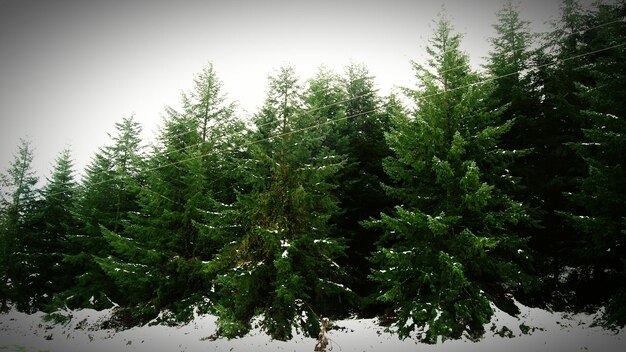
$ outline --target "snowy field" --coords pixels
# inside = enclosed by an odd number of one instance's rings
[[[215,317],[210,315],[198,316],[191,323],[177,327],[157,326],[144,326],[118,332],[110,330],[98,330],[93,328],[111,312],[86,309],[72,312],[72,318],[66,325],[55,325],[42,320],[43,313],[28,315],[14,311],[0,315],[0,351],[47,351],[52,352],[95,351],[247,351],[261,352],[270,351],[313,351],[316,341],[298,334],[289,342],[272,341],[267,335],[255,329],[243,338],[230,340],[220,339],[213,341],[209,338],[215,331]],[[434,345],[421,344],[409,339],[399,340],[396,335],[389,334],[372,319],[333,321],[334,329],[327,334],[332,341],[332,352],[386,351],[547,351],[555,352],[562,351],[626,351],[626,328],[618,333],[591,326],[593,315],[568,315],[520,306],[522,313],[518,319],[499,311],[487,328],[487,333],[483,339],[476,343],[464,340],[448,341]],[[499,330],[505,326],[511,330],[513,337],[502,337],[489,330],[493,323]],[[520,328],[522,323],[531,329],[525,335]]]

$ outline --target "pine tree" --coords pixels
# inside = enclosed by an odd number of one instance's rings
[[[383,100],[378,95],[374,85],[374,79],[364,65],[351,64],[347,67],[342,82],[345,99],[342,104],[347,119],[338,124],[335,129],[343,142],[336,145],[337,154],[347,156],[346,165],[337,175],[338,187],[335,192],[342,210],[332,221],[338,228],[338,236],[347,238],[351,255],[339,263],[350,266],[354,281],[353,285],[359,295],[364,296],[371,294],[371,286],[367,280],[368,257],[375,248],[374,244],[381,235],[377,230],[365,228],[359,223],[391,207],[391,203],[381,186],[381,182],[386,182],[387,178],[382,166],[382,160],[391,154],[384,140],[384,133],[388,130],[389,122],[388,115],[382,111]],[[365,300],[363,308],[369,312],[370,301]]]
[[[433,343],[439,338],[459,338],[466,332],[470,338],[479,338],[493,313],[492,303],[513,314],[517,312],[508,295],[528,281],[523,269],[528,261],[524,239],[515,235],[511,228],[525,218],[524,205],[515,201],[496,185],[496,180],[507,177],[506,167],[517,153],[500,148],[500,138],[510,127],[512,122],[499,123],[499,111],[489,108],[487,101],[492,89],[479,83],[480,77],[470,70],[467,55],[460,50],[461,35],[454,33],[450,22],[442,16],[426,50],[429,56],[428,66],[414,65],[421,89],[413,92],[417,108],[411,117],[396,112],[392,118],[392,129],[385,137],[394,155],[385,160],[384,167],[393,183],[386,189],[399,203],[391,213],[381,214],[380,220],[369,221],[368,226],[382,228],[384,235],[374,259],[379,268],[372,271],[371,278],[378,286],[380,300],[392,305],[395,328],[401,337],[415,335],[418,340]]]
[[[342,208],[346,209],[346,222],[341,226],[351,233],[351,237],[358,239],[364,230],[357,223],[379,213],[388,205],[386,197],[379,183],[386,180],[386,176],[382,168],[382,160],[391,154],[384,140],[384,134],[388,129],[388,123],[387,116],[380,111],[382,101],[377,95],[374,85],[373,79],[366,68],[360,65],[352,65],[347,68],[344,86],[346,96],[345,111],[346,115],[351,117],[346,123],[342,132],[348,140],[346,150],[338,150],[339,153],[348,155],[348,165],[342,173],[343,178],[340,182],[347,188],[341,191],[347,196],[341,200]]]
[[[533,37],[529,30],[529,22],[520,18],[519,9],[511,0],[507,0],[497,14],[498,22],[493,26],[496,31],[497,36],[490,39],[492,47],[485,66],[489,74],[493,79],[493,90],[490,98],[495,109],[504,107],[500,116],[503,121],[513,120],[514,122],[510,130],[502,137],[502,146],[508,149],[520,150],[531,150],[533,146],[533,136],[536,132],[537,107],[541,101],[533,86],[531,71],[533,56],[531,48]],[[526,180],[534,175],[533,168],[533,159],[529,156],[520,159],[512,165],[513,173]],[[527,193],[523,189],[516,192],[521,196],[525,196]],[[531,200],[532,196],[526,196],[527,200]]]
[[[626,276],[626,250],[624,238],[626,234],[626,175],[624,151],[626,147],[626,106],[624,99],[626,91],[623,86],[626,73],[623,63],[626,58],[624,43],[626,32],[621,15],[626,9],[626,5],[622,3],[613,5],[599,4],[596,12],[586,17],[586,26],[596,29],[587,32],[583,38],[587,52],[598,52],[589,58],[590,63],[586,68],[594,80],[586,84],[578,82],[579,95],[588,108],[581,112],[586,121],[582,141],[569,144],[576,153],[586,161],[587,174],[578,180],[577,189],[567,194],[575,210],[559,212],[581,233],[581,237],[573,238],[568,249],[570,254],[578,260],[579,266],[573,268],[578,285],[576,292],[576,306],[585,308],[605,305],[606,309],[602,321],[609,326],[626,326],[624,306],[626,302],[626,288],[624,284]]]
[[[195,232],[189,220],[189,212],[194,212],[194,207],[185,212],[185,203],[191,195],[203,195],[198,187],[201,180],[198,159],[186,161],[189,156],[195,156],[198,149],[182,149],[197,144],[199,140],[197,131],[189,130],[194,123],[175,114],[168,120],[160,138],[164,146],[163,150],[156,149],[155,154],[146,163],[148,172],[144,175],[144,183],[139,190],[137,202],[139,207],[138,211],[129,215],[129,222],[124,226],[114,230],[101,225],[100,230],[104,238],[112,250],[105,256],[99,256],[95,259],[98,265],[115,284],[116,291],[121,292],[120,299],[116,301],[121,307],[116,314],[117,320],[125,327],[129,327],[147,322],[174,301],[172,290],[184,289],[186,283],[178,281],[179,277],[176,273],[178,259],[186,259],[188,253],[181,253],[181,247],[188,249],[193,248]],[[195,167],[190,173],[189,167]]]
[[[542,238],[545,234],[538,219],[545,214],[544,201],[535,190],[542,186],[551,170],[543,169],[539,161],[545,151],[541,148],[542,136],[546,133],[541,130],[539,108],[541,101],[532,68],[536,63],[536,53],[532,47],[535,37],[529,30],[529,22],[521,18],[518,5],[511,0],[507,0],[497,14],[498,21],[493,26],[496,31],[496,37],[490,39],[491,49],[485,66],[492,79],[493,87],[490,99],[494,109],[502,108],[500,119],[504,121],[513,120],[512,128],[501,137],[501,147],[518,151],[518,156],[507,170],[507,177],[495,182],[500,187],[506,187],[505,190],[530,206],[529,212],[535,220],[520,224],[519,231],[531,234],[536,243],[531,241],[531,245],[537,244],[538,249],[542,251],[541,244],[546,240]],[[524,298],[526,303],[541,304],[541,297],[547,288],[537,286],[537,290]],[[546,264],[542,262],[538,265],[541,269]],[[539,258],[545,258],[550,256],[543,255]],[[533,226],[525,229],[524,226]]]
[[[334,261],[343,251],[343,246],[329,236],[331,229],[327,221],[338,209],[335,200],[330,193],[333,185],[326,181],[341,167],[341,160],[323,145],[324,125],[314,127],[316,116],[325,120],[326,116],[308,115],[303,108],[300,90],[293,68],[285,67],[269,80],[269,92],[265,103],[254,119],[256,130],[250,135],[251,141],[247,143],[250,159],[245,163],[246,171],[244,181],[251,192],[239,195],[233,208],[236,213],[231,240],[207,266],[207,270],[216,272],[215,287],[220,299],[216,302],[219,332],[227,336],[239,336],[250,330],[252,318],[260,316],[260,325],[272,338],[284,340],[292,338],[292,327],[300,330],[313,337],[319,329],[319,314],[329,312],[325,307],[336,307],[336,302],[350,293],[340,281],[342,271]]]
[[[195,84],[193,90],[183,96],[183,115],[193,120],[200,136],[199,152],[202,156],[202,165],[204,177],[211,181],[207,186],[213,197],[221,202],[233,202],[235,197],[235,188],[231,186],[237,183],[240,177],[238,173],[239,167],[239,159],[242,153],[241,145],[243,141],[244,123],[235,116],[235,103],[229,103],[226,96],[222,91],[222,84],[219,80],[212,64],[208,64],[194,79]]]
[[[542,278],[543,284],[542,291],[550,293],[549,297],[544,298],[548,305],[555,309],[582,309],[585,304],[580,300],[587,285],[575,275],[570,275],[572,268],[581,266],[585,263],[581,256],[573,255],[581,245],[579,239],[585,236],[574,225],[558,213],[565,212],[578,212],[577,206],[569,201],[567,195],[576,189],[577,180],[586,174],[585,160],[568,145],[584,140],[583,130],[589,127],[589,120],[584,117],[583,111],[588,109],[588,104],[579,93],[577,85],[591,86],[595,80],[589,69],[592,57],[587,54],[591,52],[584,38],[593,33],[587,22],[588,14],[576,0],[563,0],[560,20],[554,24],[554,30],[545,37],[543,45],[536,56],[537,64],[543,65],[533,73],[541,98],[540,110],[536,131],[533,135],[535,152],[534,157],[534,165],[537,173],[529,187],[529,193],[540,199],[543,229],[534,236],[532,243],[533,248],[543,260],[539,262],[541,271],[545,273]]]
[[[34,211],[37,199],[37,193],[36,186],[38,179],[32,169],[33,153],[31,145],[29,141],[21,139],[17,152],[6,173],[1,175],[0,214],[0,241],[2,253],[0,261],[0,273],[1,277],[0,294],[1,303],[0,310],[6,310],[10,301],[17,302],[17,308],[21,310],[29,310],[28,292],[22,288],[28,279],[25,275],[28,267],[33,264],[24,260],[28,250],[22,234],[29,230],[27,225]]]
[[[111,307],[114,302],[125,300],[125,294],[117,290],[113,282],[103,271],[94,258],[110,256],[113,250],[102,233],[101,227],[116,231],[122,230],[131,220],[131,215],[139,211],[138,199],[140,187],[144,182],[141,170],[144,166],[143,148],[140,137],[142,127],[131,116],[115,123],[115,133],[109,135],[113,143],[99,149],[86,169],[84,177],[77,191],[77,198],[73,213],[77,222],[77,228],[68,235],[64,256],[65,270],[74,274],[74,282],[55,297],[55,305],[60,308],[66,306],[71,308],[86,307],[100,309]]]
[[[131,324],[143,322],[155,316],[159,311],[168,310],[175,315],[165,317],[174,321],[191,319],[194,305],[204,303],[205,296],[209,295],[210,280],[201,269],[203,261],[210,259],[220,246],[220,242],[201,232],[204,227],[211,226],[212,216],[223,204],[216,199],[232,199],[234,191],[229,184],[236,176],[234,156],[237,152],[238,133],[244,126],[233,117],[233,104],[226,104],[214,70],[210,65],[196,77],[194,90],[183,95],[183,110],[178,112],[170,108],[158,143],[150,160],[140,198],[140,210],[122,232],[104,230],[105,236],[115,250],[115,256],[98,259],[98,263],[116,283],[120,290],[128,293],[124,305],[128,309],[120,314],[131,314]]]
[[[321,146],[337,151],[339,150],[346,151],[348,142],[347,136],[342,132],[347,122],[345,111],[345,104],[347,99],[343,85],[340,77],[326,67],[321,66],[314,77],[308,81],[308,88],[304,93],[303,99],[305,107],[307,110],[306,116],[311,119],[311,122],[326,123],[331,127],[324,127],[325,132],[324,141]]]
[[[37,203],[32,216],[28,224],[28,230],[23,233],[23,243],[28,249],[25,253],[24,261],[30,264],[25,270],[27,274],[27,281],[23,283],[23,290],[28,296],[31,310],[44,310],[51,302],[53,295],[65,289],[73,281],[67,266],[63,262],[63,255],[67,248],[67,239],[71,233],[75,232],[76,222],[72,212],[75,206],[76,194],[76,185],[74,178],[71,158],[69,149],[64,149],[57,158],[51,176],[41,191],[41,197]]]

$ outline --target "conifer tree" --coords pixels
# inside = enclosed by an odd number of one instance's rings
[[[0,175],[1,186],[0,203],[0,249],[2,250],[0,262],[0,273],[1,277],[0,288],[0,310],[6,310],[10,301],[18,303],[17,308],[21,310],[29,310],[28,293],[22,288],[29,278],[25,277],[27,267],[33,264],[24,259],[28,250],[23,234],[29,231],[28,224],[33,214],[37,199],[37,193],[36,186],[38,179],[32,169],[33,151],[29,141],[21,139],[17,152],[6,173]]]
[[[209,293],[210,278],[202,272],[202,262],[210,259],[220,246],[217,240],[201,232],[214,220],[211,216],[223,204],[215,199],[231,198],[233,193],[230,183],[235,176],[233,155],[237,150],[238,133],[244,126],[233,117],[233,104],[227,104],[221,90],[221,85],[211,65],[196,76],[194,89],[183,96],[183,109],[180,113],[168,107],[163,130],[150,160],[140,198],[141,210],[131,218],[132,222],[121,232],[104,230],[105,236],[115,250],[115,255],[99,259],[98,263],[114,280],[121,291],[128,292],[124,304],[131,317],[131,323],[139,323],[155,316],[158,312],[167,309],[175,314],[165,318],[175,320],[185,320],[191,318],[194,304],[201,304]]]
[[[537,107],[540,101],[533,85],[533,77],[530,73],[533,63],[533,53],[531,47],[534,37],[529,30],[529,22],[520,18],[519,8],[511,0],[507,0],[497,14],[498,22],[493,26],[496,31],[497,36],[490,39],[492,48],[487,59],[486,67],[489,74],[493,79],[493,90],[490,98],[495,108],[504,107],[500,116],[503,121],[514,120],[511,129],[502,137],[502,144],[506,149],[525,150],[532,150],[534,143],[533,137],[536,133]],[[524,182],[539,182],[527,180],[537,174],[534,169],[534,160],[531,155],[519,159],[513,164],[511,169],[515,175],[520,176]],[[530,201],[534,198],[528,195],[524,188],[520,187],[516,193]]]
[[[213,197],[222,202],[233,202],[235,197],[235,189],[232,185],[237,183],[240,177],[238,173],[239,167],[239,159],[242,153],[241,145],[243,140],[244,124],[235,114],[235,103],[227,102],[227,98],[222,88],[222,84],[219,80],[212,64],[208,64],[194,79],[194,88],[189,92],[183,95],[183,114],[194,122],[200,138],[198,151],[202,156],[202,165],[204,177],[211,181],[207,186]]]
[[[590,288],[578,275],[569,275],[572,268],[584,265],[584,258],[574,254],[581,245],[580,239],[584,237],[580,230],[559,213],[566,212],[577,212],[577,206],[569,201],[567,195],[576,189],[577,180],[586,174],[585,160],[569,145],[582,141],[584,137],[583,130],[590,127],[589,121],[582,112],[588,109],[588,103],[579,93],[577,85],[592,86],[595,80],[589,69],[592,63],[593,56],[588,55],[591,51],[585,37],[594,33],[586,19],[589,15],[577,0],[563,0],[561,7],[561,15],[553,30],[544,38],[543,46],[536,57],[540,68],[534,72],[537,87],[541,97],[540,111],[536,131],[533,135],[535,152],[533,156],[537,175],[529,186],[529,193],[535,195],[541,201],[542,221],[543,229],[534,236],[532,243],[533,248],[543,260],[539,263],[541,271],[545,273],[541,278],[543,282],[542,291],[548,292],[550,296],[543,298],[551,308],[579,310],[585,306],[582,299],[583,291]]]
[[[341,283],[342,269],[337,267],[334,260],[343,252],[343,247],[337,240],[328,238],[331,230],[327,220],[338,210],[335,200],[330,193],[333,186],[327,181],[341,166],[340,160],[328,149],[323,147],[324,125],[312,128],[316,116],[324,120],[325,116],[307,115],[303,107],[300,89],[293,68],[283,66],[275,76],[270,77],[268,97],[254,120],[256,128],[247,144],[250,158],[245,164],[246,172],[244,181],[251,192],[239,195],[233,207],[236,213],[231,240],[207,266],[207,270],[217,273],[214,285],[220,299],[216,302],[219,332],[227,336],[239,336],[250,330],[252,319],[259,314],[262,329],[275,339],[284,340],[292,338],[292,328],[300,329],[309,336],[314,336],[319,328],[319,314],[324,313],[327,306],[336,306],[336,300],[346,299],[350,291]]]
[[[54,304],[59,307],[67,306],[71,308],[86,307],[101,309],[109,307],[115,302],[124,300],[125,295],[117,290],[112,282],[93,258],[110,256],[113,250],[103,235],[101,227],[116,231],[123,230],[130,220],[130,215],[140,210],[138,202],[140,186],[144,182],[141,170],[144,166],[143,148],[140,137],[142,127],[130,116],[115,124],[115,134],[109,134],[113,144],[101,147],[85,170],[85,175],[77,191],[77,199],[73,212],[77,222],[77,229],[68,235],[64,259],[67,271],[74,274],[74,282],[65,290],[57,295]]]
[[[303,99],[304,105],[307,110],[306,116],[310,118],[312,123],[328,123],[329,127],[323,127],[325,132],[324,141],[322,145],[332,150],[346,150],[348,143],[346,135],[342,133],[347,120],[345,116],[345,104],[347,99],[343,85],[340,76],[323,66],[321,66],[314,77],[308,81],[308,88],[304,93]]]
[[[25,246],[29,249],[25,252],[25,261],[29,263],[28,267],[24,269],[27,274],[27,281],[23,283],[24,296],[28,297],[31,309],[45,310],[55,294],[65,289],[73,281],[67,266],[63,262],[63,255],[67,248],[67,240],[70,234],[74,233],[77,225],[72,212],[75,206],[76,194],[76,183],[74,179],[72,163],[69,149],[64,149],[57,158],[50,177],[41,191],[41,197],[37,203],[30,221],[28,230],[23,233]]]
[[[544,205],[545,201],[536,190],[543,185],[551,171],[544,168],[540,161],[546,151],[542,147],[545,131],[542,131],[541,122],[539,88],[537,87],[533,67],[536,63],[536,53],[532,47],[536,36],[529,31],[529,22],[521,18],[518,5],[511,0],[507,0],[497,14],[498,21],[493,26],[496,31],[496,36],[490,39],[491,49],[485,66],[492,79],[493,87],[490,97],[494,109],[502,108],[500,117],[501,121],[513,120],[511,129],[501,137],[502,148],[518,151],[518,156],[507,170],[507,177],[495,181],[497,185],[529,205],[529,212],[534,220],[520,224],[519,230],[531,234],[531,246],[535,245],[544,255],[539,256],[541,261],[536,267],[543,268],[550,257],[540,245],[546,241],[544,229],[539,220],[546,212]],[[551,289],[537,286],[536,290],[524,298],[525,303],[542,304],[541,296]],[[544,275],[544,269],[535,274]]]
[[[575,267],[575,279],[580,283],[575,295],[577,307],[593,307],[606,306],[603,322],[609,326],[626,326],[626,312],[624,308],[626,301],[626,244],[624,240],[626,233],[626,160],[624,152],[626,148],[626,106],[624,99],[626,91],[623,86],[626,70],[623,63],[626,58],[625,38],[626,32],[621,15],[626,9],[626,5],[622,3],[613,5],[599,4],[595,12],[586,17],[585,25],[595,30],[587,31],[583,39],[589,52],[598,51],[588,59],[590,63],[587,67],[593,80],[587,84],[577,82],[580,97],[588,108],[580,112],[586,120],[582,140],[568,144],[587,164],[587,174],[579,179],[575,190],[567,194],[575,210],[559,212],[582,234],[577,238],[572,238],[568,249],[570,254],[578,260],[579,266]]]
[[[113,278],[121,291],[129,293],[125,305],[131,308],[147,309],[147,316],[137,318],[142,319],[151,318],[162,309],[169,308],[185,296],[185,290],[192,289],[186,273],[176,271],[197,262],[196,251],[199,247],[198,231],[193,222],[201,219],[200,209],[207,209],[203,204],[206,193],[206,179],[202,173],[202,163],[199,146],[200,134],[195,121],[183,115],[170,111],[170,117],[166,122],[160,139],[163,149],[155,150],[155,155],[149,160],[145,186],[142,190],[140,199],[141,211],[132,217],[132,221],[123,232],[104,231],[105,235],[115,250],[115,255],[98,261],[107,274]]]
[[[491,90],[479,82],[480,77],[470,70],[468,56],[460,50],[461,35],[454,33],[450,22],[442,16],[426,50],[429,56],[428,66],[413,64],[421,86],[414,94],[416,109],[411,117],[398,113],[392,117],[392,129],[385,137],[394,155],[384,161],[385,170],[393,182],[386,189],[399,203],[392,212],[381,214],[380,220],[369,221],[368,226],[382,228],[384,235],[374,259],[378,267],[370,276],[379,288],[379,299],[391,305],[394,310],[395,327],[400,337],[415,336],[418,340],[433,343],[439,338],[459,338],[465,333],[471,338],[480,338],[493,313],[491,302],[513,314],[517,312],[508,295],[528,281],[523,271],[528,259],[524,241],[510,229],[526,217],[523,204],[516,202],[495,184],[495,180],[507,177],[506,167],[516,154],[500,147],[500,138],[510,127],[512,122],[499,123],[499,111],[491,109],[486,102]]]
[[[335,192],[342,212],[332,220],[339,230],[337,235],[346,238],[351,254],[343,263],[351,268],[355,283],[354,287],[360,296],[368,296],[371,292],[371,286],[367,281],[368,256],[375,248],[374,244],[380,235],[378,231],[364,228],[360,222],[378,214],[391,206],[390,200],[381,187],[381,182],[387,182],[387,177],[382,167],[382,160],[391,153],[384,139],[384,133],[388,131],[389,119],[382,109],[383,101],[378,95],[374,85],[374,79],[364,65],[352,64],[346,68],[342,81],[345,99],[342,105],[347,118],[335,127],[342,139],[342,143],[336,145],[336,153],[346,156],[346,165],[337,175],[338,187]],[[364,300],[364,308],[368,310],[369,303]]]

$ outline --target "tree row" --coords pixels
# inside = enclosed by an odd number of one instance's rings
[[[41,310],[62,321],[67,308],[115,309],[104,327],[125,328],[147,323],[174,324],[207,312],[218,316],[218,336],[234,337],[246,334],[255,322],[274,339],[289,340],[295,329],[316,337],[321,317],[376,316],[400,336],[431,343],[450,338],[480,339],[496,308],[517,315],[516,301],[531,306],[577,312],[603,310],[599,322],[609,327],[626,324],[626,246],[626,176],[625,67],[626,51],[625,2],[599,3],[587,11],[574,0],[563,0],[561,18],[549,34],[533,34],[514,3],[507,1],[497,13],[496,36],[489,39],[492,48],[481,70],[473,69],[462,47],[462,37],[442,14],[426,46],[427,62],[412,62],[417,86],[383,97],[375,88],[375,80],[364,65],[349,65],[341,75],[322,67],[312,78],[302,82],[290,66],[282,67],[269,76],[266,100],[249,121],[238,117],[235,104],[228,99],[211,64],[194,77],[194,88],[182,95],[181,109],[166,108],[156,141],[148,145],[138,137],[142,128],[131,116],[116,123],[108,145],[101,147],[77,181],[69,149],[61,152],[42,188],[31,167],[33,154],[29,141],[23,141],[1,180],[0,219],[0,306],[30,312]]]

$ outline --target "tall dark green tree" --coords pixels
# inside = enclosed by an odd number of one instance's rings
[[[342,139],[342,143],[337,144],[336,152],[347,157],[347,164],[337,175],[338,187],[335,192],[342,212],[332,220],[339,230],[337,234],[347,239],[351,254],[342,262],[350,267],[355,281],[354,288],[361,297],[371,294],[371,285],[367,282],[368,264],[367,258],[375,248],[375,243],[381,234],[374,229],[366,229],[359,223],[391,207],[390,199],[382,189],[381,182],[387,182],[387,177],[382,166],[382,160],[391,154],[384,138],[384,133],[388,131],[389,119],[382,109],[383,102],[374,86],[374,79],[364,65],[353,64],[348,66],[342,80],[345,99],[342,105],[347,118],[334,128]],[[364,309],[369,310],[369,302],[364,300]]]
[[[102,308],[110,307],[114,302],[124,299],[125,295],[116,289],[113,283],[93,259],[97,257],[106,257],[112,254],[112,250],[102,233],[101,227],[117,231],[124,229],[129,222],[132,214],[138,212],[140,208],[138,202],[140,187],[144,181],[141,170],[144,166],[144,153],[140,136],[142,127],[130,116],[115,124],[115,133],[110,136],[112,144],[99,149],[86,169],[84,177],[77,191],[77,199],[73,212],[79,227],[68,235],[64,259],[66,270],[74,275],[74,282],[56,297],[55,304],[60,307],[67,306],[71,308],[79,307]]]
[[[34,264],[25,260],[28,252],[27,242],[23,235],[31,230],[28,226],[32,218],[38,197],[36,187],[38,179],[32,169],[33,153],[30,141],[21,139],[17,152],[6,173],[0,175],[0,237],[1,254],[0,265],[0,273],[1,277],[0,288],[0,310],[7,310],[10,301],[18,303],[17,309],[29,310],[28,292],[24,290],[24,283],[28,281],[27,268]]]
[[[375,259],[376,266],[370,278],[378,285],[379,299],[394,307],[394,328],[402,338],[413,335],[419,340],[434,343],[439,338],[459,338],[465,334],[472,338],[480,338],[493,313],[491,302],[514,314],[516,310],[508,295],[529,281],[524,273],[528,258],[525,240],[516,235],[512,228],[525,218],[524,205],[514,200],[496,185],[507,176],[506,169],[516,153],[502,148],[500,141],[511,125],[510,120],[501,124],[498,110],[492,110],[487,102],[491,88],[479,83],[480,77],[471,71],[467,55],[460,50],[461,36],[453,32],[450,22],[442,16],[426,50],[429,56],[427,67],[415,63],[416,74],[419,81],[419,89],[413,92],[417,108],[411,116],[396,113],[392,119],[392,129],[385,137],[394,155],[385,160],[385,169],[393,183],[385,188],[399,203],[392,212],[382,214],[380,220],[369,221],[369,226],[380,228],[385,232]]]
[[[179,115],[174,115],[168,120],[160,138],[165,148],[155,150],[155,154],[147,163],[148,172],[145,176],[145,183],[139,194],[139,211],[130,216],[130,222],[124,227],[114,231],[103,226],[101,228],[104,238],[113,250],[108,256],[95,259],[102,269],[114,281],[118,291],[124,294],[123,300],[117,302],[124,308],[123,313],[130,325],[143,322],[154,317],[159,311],[174,301],[171,290],[175,284],[181,289],[185,289],[185,284],[178,281],[179,275],[175,275],[177,258],[188,258],[189,249],[194,247],[195,232],[189,218],[190,212],[196,212],[193,206],[185,212],[185,204],[189,197],[195,195],[202,196],[199,158],[186,161],[191,156],[197,156],[197,144],[200,140],[197,131],[192,130],[195,124]]]
[[[308,81],[308,88],[303,94],[304,105],[307,110],[306,114],[311,120],[311,122],[322,123],[328,123],[329,127],[325,127],[324,141],[322,145],[332,150],[346,150],[348,143],[346,135],[342,133],[346,123],[345,108],[345,104],[347,99],[341,77],[322,65],[313,78]]]
[[[531,47],[534,37],[529,28],[529,22],[520,18],[519,8],[511,0],[507,0],[497,14],[498,22],[493,26],[496,31],[496,37],[490,39],[492,48],[487,59],[486,67],[489,74],[493,79],[493,88],[491,99],[495,109],[504,107],[500,116],[503,121],[514,120],[511,129],[502,137],[502,145],[508,149],[520,150],[532,150],[534,143],[533,137],[536,132],[537,108],[540,102],[539,95],[533,85],[533,77],[530,73],[533,63],[533,52]],[[532,158],[526,157],[520,159],[512,165],[513,173],[521,177],[526,182],[535,175]],[[523,196],[528,194],[523,187],[518,195]],[[532,196],[528,195],[526,200],[531,200]]]
[[[203,174],[206,179],[211,181],[207,185],[212,196],[221,202],[233,202],[236,188],[232,185],[238,183],[240,166],[239,159],[242,154],[241,145],[243,141],[244,123],[234,114],[236,104],[228,101],[212,64],[208,64],[194,79],[194,88],[189,92],[183,95],[183,115],[193,122],[200,138],[198,145],[198,151],[201,155]]]
[[[27,248],[23,262],[28,263],[28,267],[24,268],[27,275],[26,281],[22,283],[23,287],[22,296],[28,297],[31,310],[44,310],[51,302],[54,295],[66,289],[72,282],[71,273],[63,262],[63,255],[67,249],[67,240],[71,234],[75,233],[77,224],[72,212],[75,205],[77,184],[74,180],[73,167],[69,149],[64,149],[57,158],[51,174],[41,192],[41,196],[33,212],[29,225],[29,230],[23,233],[23,242]]]
[[[594,55],[590,54],[593,50],[586,38],[594,34],[597,29],[588,21],[589,13],[575,0],[563,0],[561,8],[561,17],[544,39],[543,46],[537,53],[536,58],[539,68],[534,70],[535,82],[541,97],[541,101],[536,131],[533,135],[534,163],[537,175],[529,185],[528,191],[540,201],[543,229],[533,238],[532,245],[540,258],[545,258],[539,263],[542,273],[543,291],[551,295],[543,298],[552,308],[581,310],[585,305],[585,298],[596,294],[595,290],[570,269],[584,265],[585,258],[574,254],[582,244],[580,240],[586,236],[560,213],[577,213],[581,211],[578,205],[569,201],[567,195],[576,189],[578,180],[586,174],[587,167],[584,158],[571,147],[571,143],[578,143],[584,139],[584,130],[591,126],[591,122],[583,112],[589,108],[589,102],[580,95],[578,86],[592,87],[596,79],[589,68],[593,66]]]
[[[122,232],[104,230],[105,236],[115,250],[115,255],[97,260],[100,265],[115,282],[120,290],[127,293],[124,304],[134,323],[141,322],[153,317],[159,312],[166,309],[175,313],[171,318],[177,320],[191,318],[193,305],[203,302],[203,298],[209,294],[210,280],[202,271],[202,262],[210,259],[220,246],[220,242],[201,232],[202,227],[210,226],[211,216],[222,204],[218,199],[232,198],[234,191],[229,183],[236,175],[234,155],[238,150],[236,145],[238,136],[244,125],[233,117],[233,104],[227,103],[214,69],[210,65],[196,76],[194,90],[183,95],[183,110],[179,112],[169,108],[159,140],[149,161],[145,176],[145,184],[140,193],[140,211],[131,217],[132,221]]]
[[[292,328],[300,329],[306,334],[314,336],[319,328],[319,314],[331,312],[326,307],[336,307],[338,302],[347,298],[349,291],[342,283],[342,271],[334,261],[343,251],[343,246],[335,239],[329,238],[331,228],[327,220],[338,211],[336,201],[330,192],[333,186],[327,181],[342,165],[332,151],[322,147],[325,125],[311,128],[316,115],[307,115],[303,107],[300,88],[293,69],[285,66],[274,76],[270,77],[268,97],[254,121],[257,127],[247,144],[250,157],[245,163],[246,173],[243,182],[249,185],[250,192],[239,195],[233,207],[237,210],[231,240],[209,264],[207,269],[218,274],[214,282],[219,298],[216,307],[219,331],[226,336],[238,336],[250,330],[252,318],[259,315],[262,329],[275,339],[284,340],[292,338]]]
[[[568,144],[586,162],[587,173],[578,180],[576,189],[567,195],[575,210],[560,212],[579,232],[580,236],[572,240],[568,248],[569,254],[577,260],[578,266],[572,268],[573,278],[579,285],[575,295],[577,307],[597,309],[601,305],[607,306],[602,321],[609,326],[626,326],[626,284],[626,245],[625,241],[626,231],[626,155],[626,105],[624,98],[626,91],[623,85],[626,73],[623,63],[626,58],[626,27],[623,22],[626,5],[622,2],[615,4],[598,4],[597,10],[585,17],[585,26],[591,28],[582,39],[588,52],[597,52],[588,58],[589,64],[586,68],[592,79],[588,83],[576,82],[580,98],[584,101],[586,108],[580,112],[585,120],[582,140]]]
[[[496,31],[496,37],[490,38],[491,48],[485,67],[492,79],[493,87],[490,97],[494,109],[501,109],[500,121],[512,121],[513,123],[509,131],[501,137],[502,148],[518,151],[518,156],[507,170],[506,177],[501,178],[501,182],[496,181],[498,186],[505,187],[507,191],[530,206],[529,212],[536,221],[521,223],[518,230],[531,235],[531,246],[538,247],[542,252],[538,259],[542,261],[537,267],[543,268],[551,256],[546,254],[541,245],[547,240],[545,229],[540,223],[539,219],[546,214],[545,201],[540,195],[536,188],[542,188],[552,171],[539,162],[546,150],[542,148],[547,132],[542,130],[540,108],[541,100],[533,69],[536,63],[536,52],[532,47],[537,36],[530,32],[529,22],[521,18],[519,7],[511,0],[507,0],[497,14],[497,21],[493,26]],[[537,289],[524,299],[525,303],[541,304],[543,292],[553,289],[537,286]],[[543,275],[544,271],[539,270],[536,274]]]

